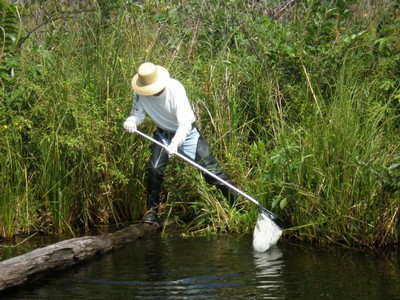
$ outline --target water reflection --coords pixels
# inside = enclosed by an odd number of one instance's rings
[[[264,253],[254,252],[253,255],[253,259],[255,267],[255,274],[257,278],[257,288],[262,289],[261,296],[266,299],[283,299],[284,286],[284,282],[282,276],[282,270],[284,266],[283,253],[278,246],[274,246]]]
[[[234,278],[239,276],[239,274],[226,273],[216,274],[212,273],[212,267],[208,268],[209,272],[203,272],[204,267],[209,263],[204,261],[209,254],[212,258],[216,253],[206,253],[202,251],[198,252],[199,248],[190,246],[190,240],[185,243],[180,242],[175,244],[158,238],[146,240],[142,257],[135,255],[135,263],[130,259],[128,263],[132,263],[131,273],[127,272],[118,276],[110,276],[118,279],[100,279],[93,281],[104,289],[115,289],[113,286],[123,287],[127,289],[134,287],[138,288],[134,292],[135,297],[141,297],[167,299],[182,299],[182,297],[199,297],[203,298],[210,297],[216,293],[216,289],[233,287],[243,285],[240,281],[235,282]],[[198,257],[199,253],[204,257],[201,261]],[[133,280],[122,280],[117,278],[130,278]],[[200,263],[205,265],[199,268]]]
[[[131,265],[131,268],[120,274],[109,274],[105,277],[93,281],[101,288],[107,290],[124,289],[128,290],[134,288],[130,297],[145,298],[176,299],[189,298],[214,298],[215,296],[238,287],[245,286],[242,275],[234,271],[231,265],[226,264],[227,260],[226,256],[231,254],[227,250],[226,239],[216,239],[211,243],[206,239],[169,239],[153,238],[140,241],[136,246],[130,257],[125,259],[125,263]]]
[[[165,274],[163,265],[163,261],[165,260],[164,252],[165,252],[161,244],[161,240],[156,238],[147,240],[146,245],[146,250],[143,257],[145,274],[147,278],[147,280],[152,281],[163,281],[165,278]]]
[[[279,247],[275,246],[270,249],[264,253],[254,252],[253,255],[256,273],[257,277],[261,278],[268,277],[278,277],[281,275],[281,271],[284,264],[284,260],[282,259],[283,253]]]
[[[264,253],[257,253],[252,250],[251,238],[227,237],[206,238],[150,237],[138,241],[113,253],[71,269],[57,272],[21,288],[6,296],[6,299],[105,299],[109,300],[120,299],[302,299],[310,300],[318,299],[400,299],[399,256],[397,251],[392,255],[376,255],[372,253],[355,253],[348,251],[330,251],[280,243]]]

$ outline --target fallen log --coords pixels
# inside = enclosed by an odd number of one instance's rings
[[[65,240],[42,248],[39,248],[30,252],[4,261],[0,261],[0,292],[12,287],[15,287],[24,283],[33,276],[52,270],[65,268],[86,260],[108,253],[143,236],[147,233],[155,230],[160,227],[151,224],[141,223],[142,224],[133,225],[116,232],[104,235],[96,236],[87,236]]]

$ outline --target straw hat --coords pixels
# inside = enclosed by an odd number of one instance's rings
[[[163,67],[158,65],[154,65],[154,64],[150,62],[146,62],[140,65],[138,69],[138,73],[134,76],[131,82],[131,85],[134,91],[141,95],[148,96],[156,94],[165,88],[167,82],[169,78],[169,72]]]

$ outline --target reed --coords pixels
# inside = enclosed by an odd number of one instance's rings
[[[371,104],[376,100],[364,91],[369,91],[368,82],[360,82],[352,71],[339,79],[337,93],[329,100],[330,104],[321,108],[321,115],[316,110],[301,123],[301,127],[295,127],[279,138],[275,153],[275,164],[279,164],[280,168],[279,176],[275,180],[280,191],[285,191],[280,195],[281,201],[287,200],[292,224],[311,224],[306,229],[300,230],[299,239],[333,242],[347,246],[357,244],[361,245],[372,244],[376,238],[375,231],[387,221],[387,204],[382,204],[382,179],[376,171],[392,164],[396,158],[397,147],[393,147],[397,137],[391,133],[396,130],[387,128],[387,118],[394,118],[385,113],[385,105],[371,109]],[[388,238],[395,243],[397,238],[395,234]],[[390,206],[395,207],[395,198]]]
[[[21,149],[20,141],[10,140],[6,135],[4,138],[4,146],[6,148],[1,151],[6,155],[2,156],[1,163],[2,168],[1,185],[3,188],[0,200],[0,228],[2,236],[9,238],[14,235],[14,222],[20,222],[28,216],[25,215],[27,203],[28,204],[26,197],[27,193],[25,189],[27,184],[26,179],[26,167],[19,155]]]

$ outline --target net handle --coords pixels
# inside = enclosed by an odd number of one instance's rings
[[[189,163],[203,172],[211,176],[241,195],[258,206],[259,207],[259,211],[266,215],[270,219],[276,223],[280,220],[278,217],[270,211],[265,208],[255,199],[249,195],[239,189],[228,182],[222,179],[205,168],[182,154],[178,152],[174,153],[174,154]],[[147,139],[165,149],[167,148],[167,146],[142,132],[136,129],[135,132],[141,136]]]

